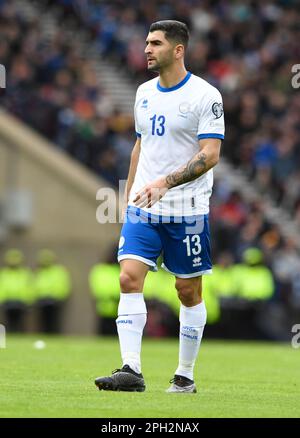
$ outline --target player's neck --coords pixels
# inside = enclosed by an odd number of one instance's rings
[[[178,84],[184,79],[187,74],[187,69],[183,66],[181,66],[177,68],[173,68],[169,70],[165,70],[160,72],[159,77],[159,83],[162,87],[166,88],[170,88],[177,85]]]

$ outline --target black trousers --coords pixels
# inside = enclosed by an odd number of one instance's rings
[[[23,302],[19,301],[9,301],[4,304],[3,309],[4,307],[4,312],[5,324],[7,332],[24,332],[25,328],[25,322],[26,306]]]
[[[50,299],[45,299],[39,300],[38,305],[39,322],[39,326],[38,331],[46,333],[59,333],[61,330],[61,322],[60,320],[62,303],[61,301],[48,298]]]

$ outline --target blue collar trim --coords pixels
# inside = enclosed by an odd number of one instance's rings
[[[160,85],[159,80],[157,82],[157,87],[159,91],[164,92],[170,92],[176,90],[180,88],[189,80],[191,76],[191,72],[187,72],[187,73],[184,79],[176,85],[172,87],[167,88]]]

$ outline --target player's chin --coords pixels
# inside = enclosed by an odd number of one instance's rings
[[[151,71],[159,71],[159,67],[157,63],[155,63],[152,61],[153,62],[148,62],[148,70]]]

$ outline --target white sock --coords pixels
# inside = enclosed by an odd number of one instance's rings
[[[143,293],[120,293],[120,300],[118,310],[118,317],[116,320],[123,366],[127,364],[137,373],[141,373],[141,360],[140,356],[141,352],[141,345],[143,330],[146,323],[147,316],[147,312],[145,303]]]
[[[205,304],[203,301],[199,304],[192,307],[187,307],[181,304],[180,311],[179,356],[179,364],[175,374],[183,376],[193,380],[193,372],[195,363],[199,350],[207,315]]]

